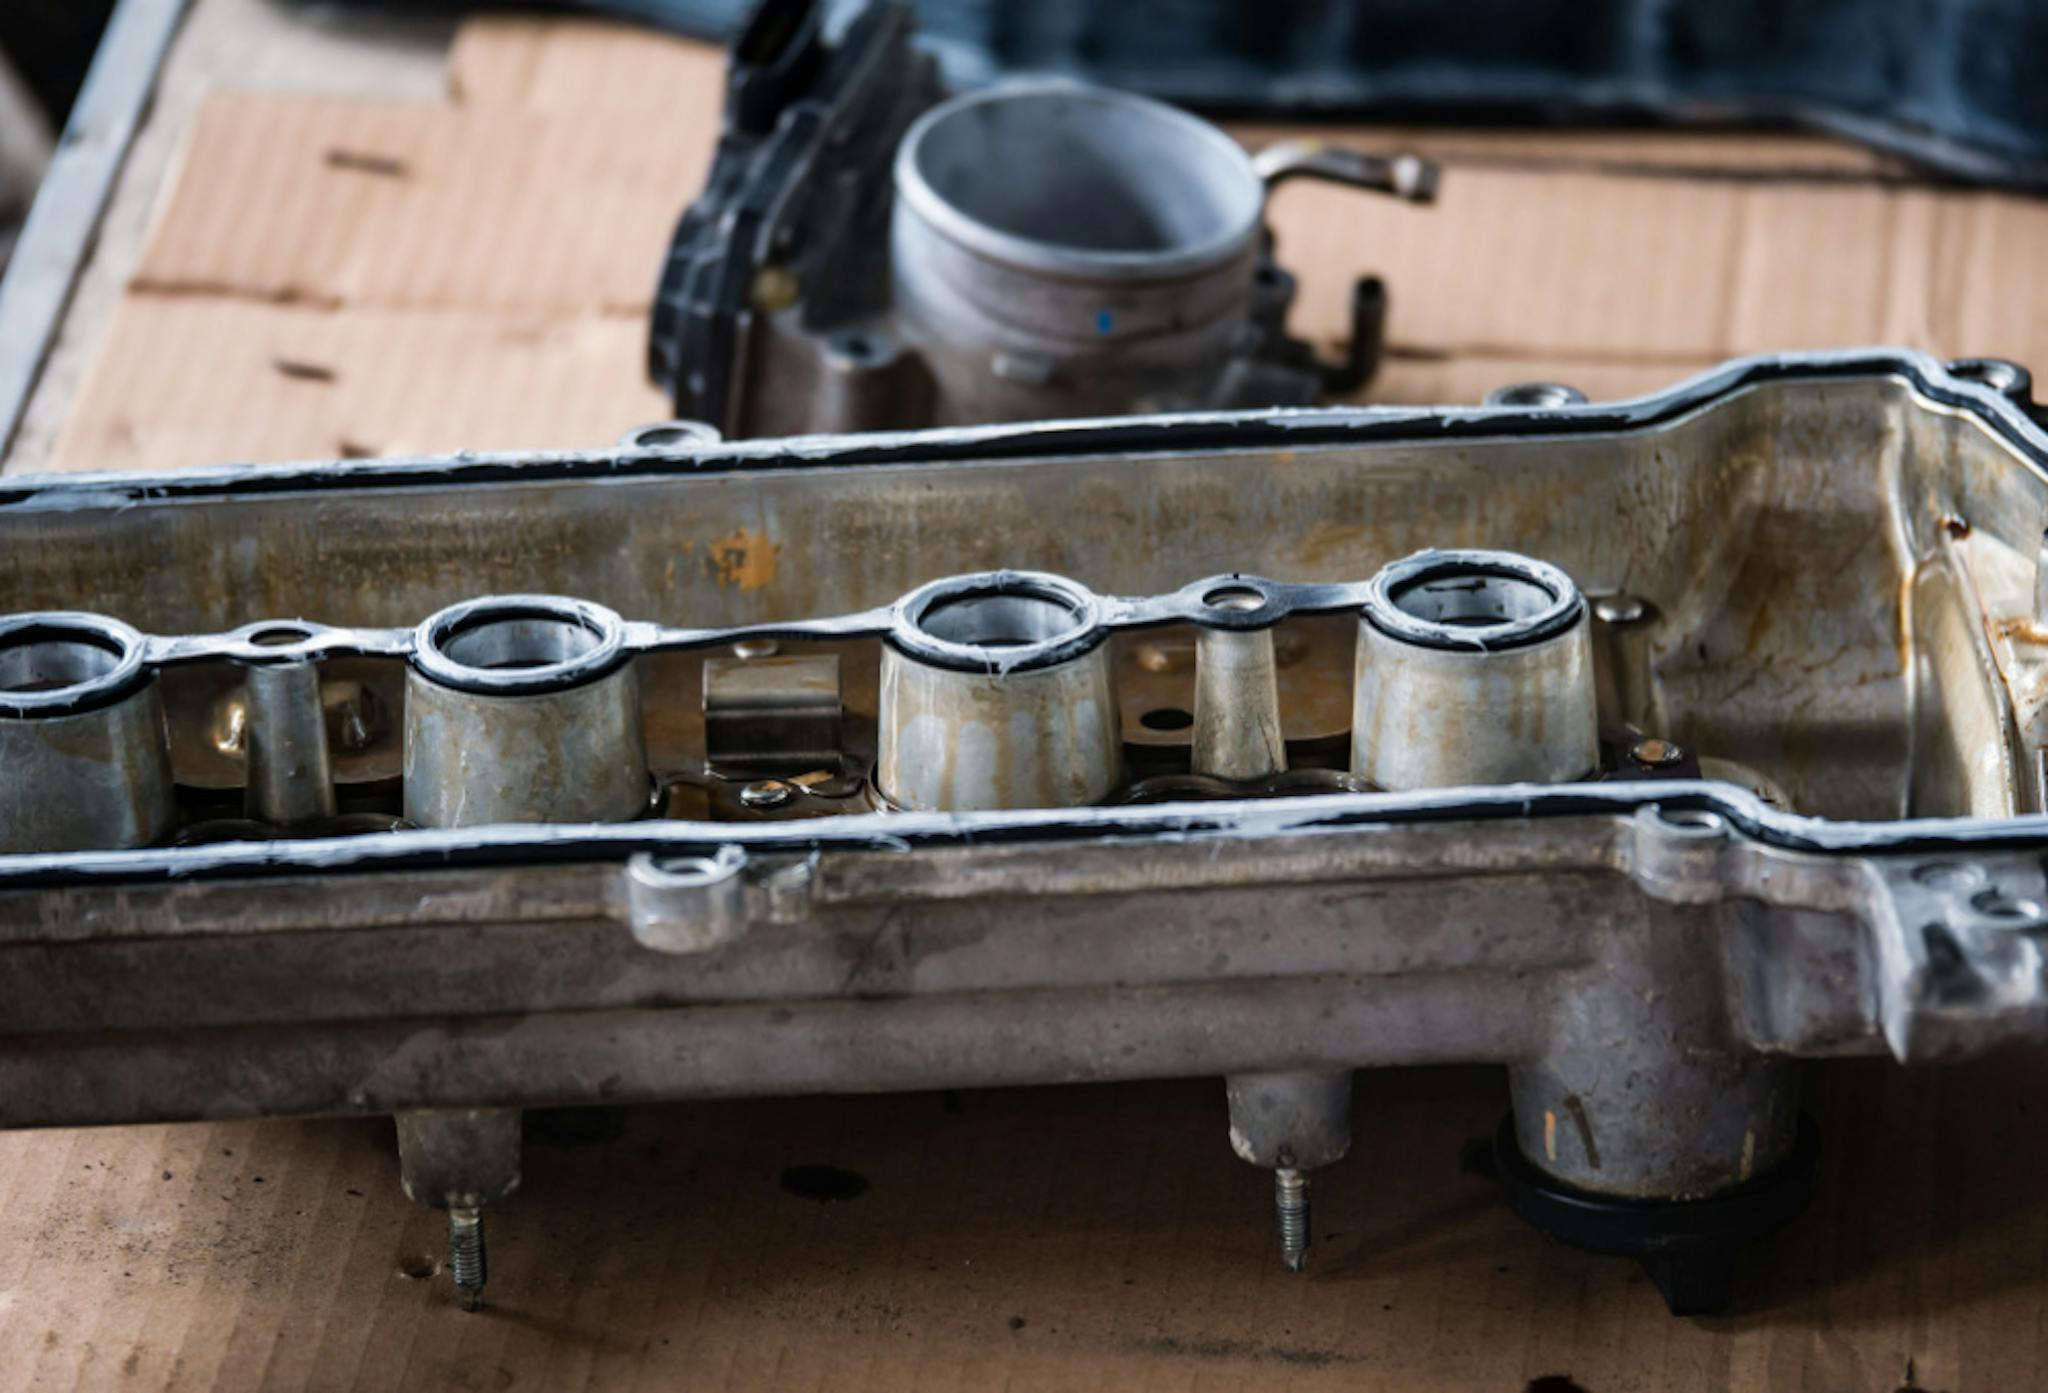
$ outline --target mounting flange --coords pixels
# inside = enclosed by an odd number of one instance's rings
[[[1704,1199],[1671,1201],[1637,1200],[1597,1195],[1554,1181],[1523,1155],[1517,1144],[1512,1114],[1501,1122],[1494,1141],[1497,1175],[1511,1210],[1550,1238],[1594,1253],[1637,1258],[1662,1295],[1673,1316],[1707,1315],[1726,1309],[1732,1295],[1736,1259],[1740,1250],[1792,1222],[1810,1201],[1819,1149],[1819,1129],[1810,1116],[1801,1114],[1792,1153],[1777,1166],[1738,1187]]]

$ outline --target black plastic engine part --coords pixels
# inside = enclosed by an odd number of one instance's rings
[[[1682,1201],[1631,1200],[1591,1194],[1550,1179],[1519,1150],[1512,1114],[1503,1120],[1496,1133],[1493,1159],[1504,1195],[1515,1213],[1550,1238],[1595,1253],[1637,1259],[1675,1316],[1706,1315],[1724,1310],[1731,1301],[1739,1252],[1795,1220],[1810,1201],[1819,1150],[1819,1129],[1811,1117],[1802,1113],[1792,1154],[1776,1167],[1738,1187],[1707,1198]]]
[[[737,428],[736,377],[752,318],[790,303],[802,284],[806,320],[858,320],[882,308],[891,189],[886,173],[891,153],[912,121],[940,96],[934,63],[911,48],[908,10],[892,3],[865,7],[835,45],[824,42],[821,9],[811,0],[764,0],[730,46],[724,127],[705,188],[681,218],[660,277],[650,326],[649,375],[671,395],[678,418],[704,422],[729,433]]]
[[[2048,189],[2048,89],[2035,78],[2033,56],[2048,50],[2048,4],[2040,0],[1828,0],[1677,3],[1673,0],[1473,0],[1452,6],[1417,0],[1135,0],[916,0],[924,45],[941,57],[949,82],[969,85],[1016,72],[1057,72],[1219,113],[1586,125],[1799,126],[1827,131],[1896,155],[1950,179],[2034,191]],[[724,40],[739,23],[747,0],[580,0],[584,7],[697,36]]]

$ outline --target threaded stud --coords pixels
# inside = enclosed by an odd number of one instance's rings
[[[1283,1263],[1288,1271],[1303,1271],[1310,1238],[1308,1179],[1298,1168],[1280,1168],[1275,1171],[1276,1188],[1275,1195],[1279,1244]]]
[[[451,1273],[464,1310],[474,1311],[480,1308],[487,1275],[486,1256],[481,1211],[476,1208],[452,1208],[448,1211],[450,1231]]]

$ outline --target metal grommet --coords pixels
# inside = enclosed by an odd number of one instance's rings
[[[27,718],[72,714],[95,709],[123,698],[147,681],[146,642],[139,632],[123,622],[87,612],[49,611],[0,617],[0,717]]]
[[[959,671],[1015,672],[1046,668],[1089,652],[1106,638],[1101,602],[1092,592],[1066,578],[1042,572],[998,571],[935,580],[903,597],[891,610],[890,641],[899,651],[922,662]]]
[[[446,687],[486,695],[527,695],[569,688],[605,676],[627,660],[623,622],[613,611],[586,601],[543,595],[488,596],[450,606],[425,620],[416,631],[412,662],[422,675]]]
[[[1486,550],[1452,551],[1429,550],[1388,564],[1369,582],[1363,607],[1364,619],[1389,637],[1423,646],[1456,651],[1498,651],[1535,644],[1570,629],[1582,616],[1586,603],[1569,577],[1554,565],[1512,553]]]

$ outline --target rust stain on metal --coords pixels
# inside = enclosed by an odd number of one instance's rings
[[[1339,569],[1359,569],[1362,565],[1362,559],[1371,553],[1373,542],[1372,528],[1358,523],[1327,519],[1312,526],[1303,536],[1297,549],[1302,564],[1311,568],[1333,566]]]
[[[2036,623],[2031,616],[2020,615],[1992,620],[1992,633],[1996,639],[2048,646],[2048,629]]]
[[[762,590],[773,584],[777,575],[780,545],[772,541],[764,531],[753,531],[742,525],[730,534],[707,544],[706,558],[713,576],[720,585],[735,587],[744,592]]]

